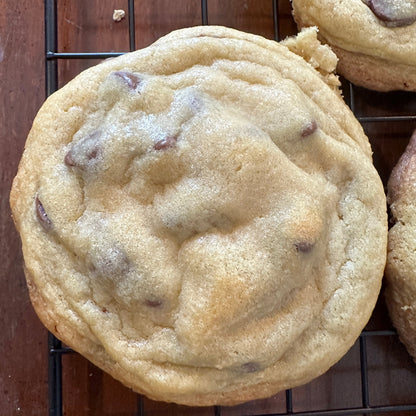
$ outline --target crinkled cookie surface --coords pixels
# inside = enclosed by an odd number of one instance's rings
[[[389,230],[388,245],[388,252],[386,268],[386,302],[393,322],[402,341],[416,363],[416,274],[415,270],[416,260],[416,207],[414,202],[416,197],[416,131],[402,156],[392,172],[388,184],[388,200],[394,224]]]
[[[370,145],[362,129],[334,87],[334,79],[319,66],[335,60],[331,52],[320,45],[312,29],[302,33],[302,46],[311,64],[294,53],[296,41],[288,41],[288,47],[263,38],[222,27],[197,27],[173,32],[147,48],[102,63],[86,71],[49,98],[34,121],[10,196],[14,218],[21,235],[28,283],[33,304],[42,321],[58,337],[125,384],[154,399],[193,405],[232,404],[271,395],[283,389],[302,384],[323,373],[351,347],[371,314],[379,292],[384,265],[387,229],[384,189],[372,163]]]
[[[416,91],[416,0],[292,0],[293,13],[299,27],[318,26],[320,39],[331,46],[339,58],[338,72],[354,83],[372,89],[381,91],[400,90]]]

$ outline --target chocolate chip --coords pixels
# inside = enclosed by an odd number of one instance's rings
[[[72,150],[68,151],[66,155],[65,154],[64,162],[66,165],[71,167],[76,165],[75,161],[74,160],[72,154]]]
[[[176,145],[178,138],[175,136],[168,136],[156,142],[153,147],[156,150],[163,150],[174,147]]]
[[[312,134],[316,131],[318,127],[316,122],[317,121],[313,120],[311,121],[305,125],[301,133],[301,137],[306,137]]]
[[[98,148],[95,148],[91,149],[88,153],[87,151],[86,157],[87,155],[88,160],[91,160],[96,158],[98,154]]]
[[[160,307],[162,305],[162,301],[158,300],[156,300],[146,299],[145,302],[146,305],[153,308]]]
[[[363,0],[364,2],[381,21],[385,22],[387,26],[397,27],[402,26],[406,26],[411,24],[416,21],[416,4],[411,4],[405,5],[403,0]]]
[[[137,88],[142,81],[142,79],[137,76],[137,75],[130,72],[122,71],[117,71],[112,73],[115,76],[121,79],[129,88],[133,90],[137,89]]]
[[[254,362],[248,362],[242,365],[241,366],[241,370],[242,370],[247,373],[252,373],[257,372],[260,370],[260,366],[258,363]]]
[[[75,143],[72,147],[66,154],[64,160],[65,165],[72,167],[77,166],[75,167],[85,168],[90,161],[96,159],[99,153],[100,147],[99,139],[102,135],[100,131],[96,131],[91,134],[87,136]]]
[[[307,241],[302,241],[295,244],[296,249],[298,252],[307,253],[311,252],[315,244]]]
[[[50,231],[51,230],[53,226],[52,222],[49,218],[41,202],[38,197],[36,197],[35,202],[36,215],[41,225],[46,231]]]

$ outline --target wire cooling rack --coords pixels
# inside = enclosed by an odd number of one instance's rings
[[[373,414],[416,415],[416,384],[414,388],[415,396],[412,403],[380,404],[373,405],[371,383],[369,376],[368,363],[369,358],[368,341],[388,337],[397,339],[397,333],[391,328],[379,330],[364,330],[357,341],[359,352],[360,405],[352,407],[346,406],[338,406],[333,408],[317,409],[297,411],[292,389],[285,392],[285,411],[268,412],[266,416],[283,416],[287,415],[308,416],[321,416],[330,415],[339,416]],[[58,0],[45,0],[45,74],[46,96],[50,95],[58,89],[58,61],[72,59],[103,59],[120,55],[123,52],[58,52],[58,18],[57,14]],[[49,367],[48,372],[49,400],[49,416],[62,416],[64,412],[64,407],[62,391],[63,379],[63,369],[62,356],[74,352],[69,348],[63,346],[60,340],[49,332],[48,337]],[[344,80],[343,87],[343,92],[347,103],[364,127],[369,123],[411,122],[416,121],[416,103],[415,96],[412,97],[415,107],[411,107],[406,114],[390,115],[360,115],[360,111],[356,107],[356,87]],[[135,50],[135,25],[134,0],[126,0],[128,5],[127,18],[128,18],[129,46],[130,51]],[[280,31],[279,0],[271,0],[271,5],[274,39],[280,41]],[[201,24],[205,25],[209,24],[208,13],[208,0],[200,0],[201,14]],[[146,410],[142,396],[137,395],[137,408],[133,416],[145,416]],[[212,411],[215,416],[223,415],[223,409],[219,406],[215,406]],[[251,416],[265,416],[266,414],[249,412]]]

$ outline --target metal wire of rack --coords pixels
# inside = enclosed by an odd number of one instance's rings
[[[368,360],[367,339],[377,337],[397,337],[395,330],[364,330],[359,337],[361,393],[361,406],[355,407],[345,407],[320,410],[315,409],[310,411],[294,411],[294,400],[291,389],[286,391],[286,412],[256,414],[256,416],[287,416],[291,415],[302,416],[346,416],[350,415],[384,413],[409,412],[416,415],[416,404],[372,405],[370,394],[367,360]],[[76,52],[68,53],[58,52],[57,0],[44,0],[45,14],[45,78],[46,96],[50,95],[58,89],[58,61],[65,59],[86,59],[90,58],[103,59],[119,56],[125,52]],[[52,334],[48,333],[48,352],[49,356],[48,369],[49,416],[63,416],[63,402],[62,387],[63,383],[62,356],[74,352],[70,348],[63,346],[60,340]],[[391,122],[416,121],[416,114],[409,115],[365,116],[356,116],[361,123],[376,122]],[[136,50],[135,39],[135,23],[134,0],[128,0],[129,51]],[[276,41],[280,40],[279,14],[279,0],[271,0],[272,4],[274,38]],[[347,103],[355,114],[355,98],[354,86],[347,81]],[[201,24],[208,25],[208,0],[200,0],[201,6]],[[142,396],[137,395],[137,410],[134,416],[145,416],[145,410]],[[214,416],[221,416],[222,410],[220,406],[214,406],[213,410]]]

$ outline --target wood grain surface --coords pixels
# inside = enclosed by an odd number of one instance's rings
[[[9,192],[32,120],[45,98],[44,4],[42,0],[3,0],[0,9],[0,89],[1,95],[0,118],[0,210],[0,415],[48,415],[48,362],[47,333],[37,318],[31,306],[24,277],[20,241],[12,221],[8,199]],[[287,412],[285,391],[267,400],[254,401],[238,406],[218,409],[186,407],[152,401],[137,395],[75,353],[63,355],[63,414],[70,416],[97,415],[130,416],[139,414],[139,408],[146,415],[214,415],[216,411],[228,416],[255,415]],[[128,18],[114,23],[112,16],[114,9],[128,9],[126,0],[58,0],[58,52],[124,52],[129,50]],[[371,406],[387,406],[401,404],[416,404],[416,367],[395,335],[367,337],[368,392]],[[349,353],[325,375],[306,385],[293,390],[293,411],[297,412],[362,406],[360,359],[360,348],[358,341]],[[201,4],[199,0],[182,0],[174,2],[167,0],[135,0],[135,42],[137,48],[144,47],[171,30],[201,24]],[[273,15],[273,2],[269,0],[210,0],[208,4],[208,23],[224,25],[274,38]],[[373,147],[375,164],[385,184],[391,170],[403,151],[416,125],[415,121],[408,120],[399,122],[362,121]],[[361,117],[396,115],[416,115],[416,93],[377,93],[353,87],[356,116]],[[97,60],[63,59],[58,62],[59,86],[63,85],[83,69],[98,62]],[[282,0],[278,3],[280,33],[282,37],[297,32],[290,14],[290,0]],[[370,329],[391,329],[382,295],[368,327]],[[416,415],[416,411],[396,412],[390,414]],[[349,89],[346,83],[345,98],[349,99]]]

